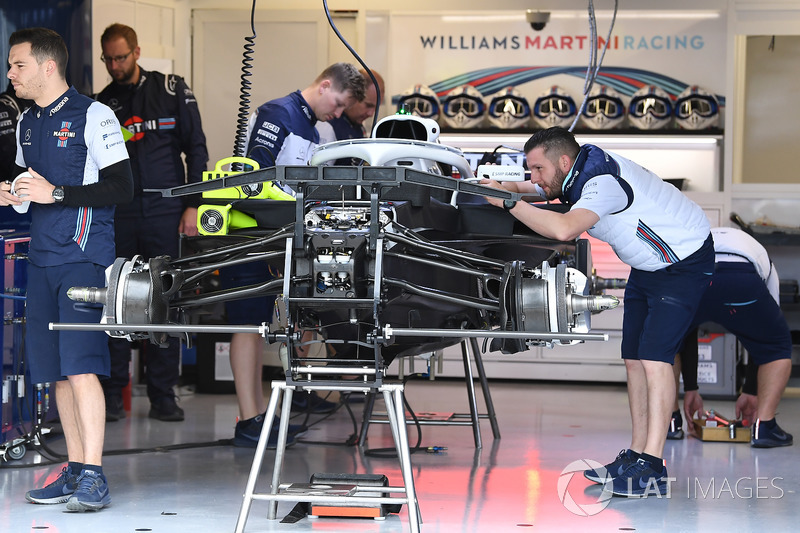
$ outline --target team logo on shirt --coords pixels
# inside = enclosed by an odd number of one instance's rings
[[[50,111],[49,116],[52,116],[51,117],[55,114],[68,102],[69,98],[70,97],[65,97]]]
[[[177,125],[177,121],[175,117],[169,117],[145,120],[137,116],[133,116],[126,120],[123,125],[134,135],[128,140],[132,142],[141,140],[147,131],[166,130],[171,130],[175,129]]]
[[[58,139],[57,144],[58,147],[67,147],[68,140],[75,137],[76,133],[70,130],[71,125],[71,121],[62,121],[61,129],[53,132],[53,136]]]

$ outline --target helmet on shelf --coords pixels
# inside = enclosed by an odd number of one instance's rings
[[[577,114],[577,107],[573,98],[561,88],[558,86],[552,86],[536,99],[532,110],[534,121],[537,125],[543,128],[547,128],[555,126],[559,126],[567,128],[572,124]]]
[[[419,84],[415,84],[404,91],[400,96],[397,102],[397,112],[403,114],[410,114],[426,118],[437,119],[440,111],[440,102],[435,92],[428,86]]]
[[[503,129],[510,129],[523,127],[528,125],[531,115],[531,110],[527,99],[520,94],[515,88],[510,86],[503,89],[487,98],[487,113],[489,122],[494,126]]]
[[[602,85],[595,85],[590,92],[586,100],[586,104],[581,114],[581,118],[582,122],[586,127],[597,130],[602,130],[615,128],[623,122],[625,117],[625,106],[621,98],[620,94],[610,87]]]
[[[636,91],[632,96],[628,109],[628,116],[632,125],[638,129],[647,130],[662,129],[671,122],[673,105],[669,95],[662,89],[654,85],[645,85]]]
[[[457,87],[445,95],[442,99],[442,111],[445,123],[452,128],[472,128],[480,126],[483,121],[486,108],[482,95],[475,87],[467,84]]]
[[[698,130],[715,127],[719,125],[720,115],[720,109],[719,102],[715,95],[696,85],[691,85],[681,92],[675,104],[675,115],[677,123],[680,127],[689,130]]]

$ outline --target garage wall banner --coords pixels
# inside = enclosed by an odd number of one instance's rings
[[[582,100],[584,80],[591,53],[588,13],[573,11],[554,11],[544,29],[535,32],[527,22],[524,12],[515,12],[473,12],[457,14],[395,13],[388,15],[388,44],[385,31],[368,31],[367,41],[383,40],[388,56],[387,91],[394,103],[403,91],[415,84],[427,85],[441,97],[460,85],[470,84],[486,96],[513,85],[524,97],[533,100],[553,85],[561,86],[577,101]],[[725,14],[719,11],[675,12],[640,12],[619,10],[597,82],[613,88],[627,98],[644,85],[658,85],[674,99],[689,85],[699,85],[717,96],[724,106],[726,37]],[[611,11],[597,11],[598,55],[601,51],[611,23]],[[376,23],[374,29],[386,27]]]

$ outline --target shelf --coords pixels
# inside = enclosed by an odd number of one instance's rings
[[[613,132],[596,132],[580,133],[575,136],[580,144],[590,143],[629,159],[651,170],[664,179],[687,179],[687,185],[683,192],[716,193],[721,192],[723,138],[721,134],[705,133],[677,134],[668,130],[662,133],[650,132],[644,135],[640,130],[635,136],[612,130]],[[461,149],[474,171],[483,155],[501,146],[497,153],[501,155],[500,163],[522,165],[525,157],[521,152],[532,130],[495,130],[444,130],[438,140],[443,144]]]

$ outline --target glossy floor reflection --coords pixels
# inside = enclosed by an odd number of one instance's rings
[[[797,524],[800,446],[759,451],[746,444],[704,443],[693,438],[667,442],[665,454],[670,475],[675,478],[670,497],[600,502],[600,487],[563,471],[578,468],[573,462],[586,459],[606,463],[629,444],[629,418],[626,392],[623,386],[526,382],[495,382],[491,384],[502,438],[494,441],[488,421],[482,421],[483,449],[475,450],[470,427],[423,426],[421,446],[446,446],[445,453],[415,453],[412,462],[425,533],[541,531],[791,531]],[[57,475],[58,466],[21,467],[43,459],[31,450],[23,459],[0,466],[0,529],[3,533],[132,532],[233,532],[254,450],[235,448],[219,440],[231,438],[237,414],[235,398],[230,395],[203,395],[181,390],[181,403],[187,419],[179,424],[148,420],[146,398],[133,398],[133,411],[126,419],[108,425],[104,468],[111,486],[113,505],[98,513],[65,514],[63,505],[44,506],[25,503],[24,492]],[[311,417],[311,429],[298,444],[287,450],[283,480],[306,483],[313,472],[384,473],[395,486],[402,482],[396,459],[376,457],[344,442],[357,430],[344,408],[327,418]],[[305,518],[294,524],[266,520],[267,503],[255,501],[245,531],[409,532],[406,508],[384,520]],[[463,380],[409,381],[405,392],[414,411],[466,412],[466,395]],[[789,393],[780,406],[779,422],[788,431],[800,438],[800,399]],[[367,450],[392,446],[388,425],[372,424]],[[268,491],[273,452],[269,452],[257,491]],[[733,415],[733,402],[708,400],[705,407]],[[175,444],[210,444],[183,449],[154,449]],[[281,503],[277,512],[281,519],[294,505]],[[408,426],[411,445],[417,442],[417,429]],[[63,451],[63,440],[53,440],[52,447]],[[363,403],[353,406],[359,419]]]

